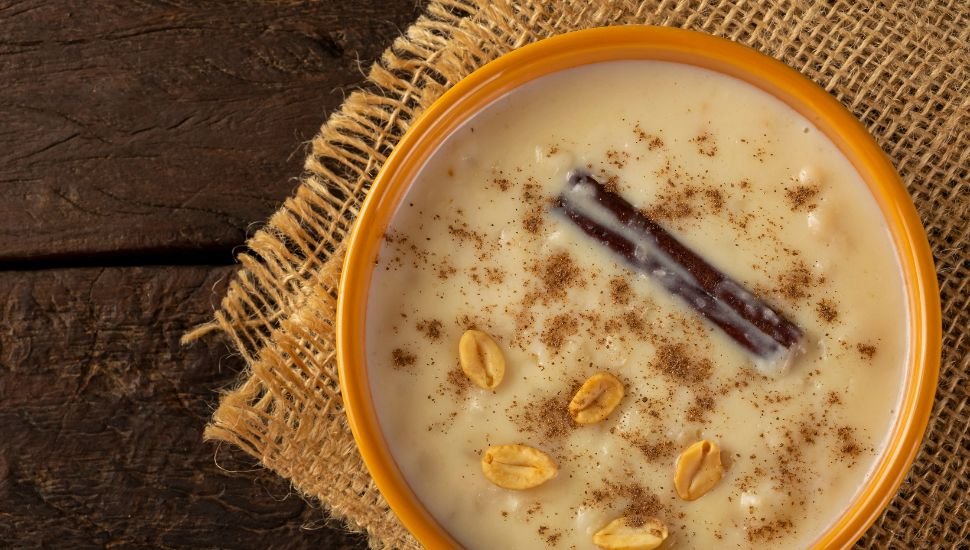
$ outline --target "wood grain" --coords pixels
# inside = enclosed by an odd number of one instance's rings
[[[217,342],[181,348],[177,339],[191,326],[209,320],[231,266],[232,252],[292,192],[301,169],[304,144],[351,88],[361,82],[366,68],[416,16],[422,6],[414,0],[319,2],[280,0],[230,2],[67,0],[56,2],[0,0],[0,273],[0,540],[3,547],[73,547],[366,548],[365,540],[328,521],[325,513],[292,494],[288,484],[233,448],[204,443],[201,434],[221,388],[234,383],[243,364]]]
[[[232,250],[291,193],[302,166],[303,145],[342,100],[347,88],[362,82],[365,69],[416,16],[420,6],[413,0],[188,2],[84,0],[55,1],[0,1],[0,194],[0,269],[17,265],[19,261],[94,264],[89,258],[117,252],[177,259],[184,251],[209,263],[230,263]]]
[[[176,342],[185,329],[211,318],[211,303],[221,296],[220,282],[231,272],[232,253],[295,187],[305,143],[362,77],[367,66],[419,14],[423,0],[133,0],[0,0],[0,544],[0,548],[199,547],[222,548],[319,548],[364,550],[366,541],[328,522],[324,513],[292,494],[287,483],[229,446],[217,449],[200,438],[219,389],[233,383],[243,365],[212,340],[183,350]],[[878,126],[890,109],[869,109],[867,121]],[[927,468],[945,478],[950,470],[933,463]],[[944,108],[931,101],[926,110]]]
[[[100,546],[262,548],[270,547],[365,548],[361,537],[349,535],[326,521],[325,514],[291,493],[286,482],[259,467],[235,449],[202,442],[201,433],[216,399],[216,391],[235,381],[241,360],[228,355],[224,345],[212,342],[181,349],[177,341],[186,329],[211,317],[210,300],[232,268],[176,267],[44,270],[26,273],[0,273],[0,460],[0,539],[5,547],[85,547]]]

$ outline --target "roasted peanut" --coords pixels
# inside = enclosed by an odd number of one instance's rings
[[[593,535],[593,542],[600,548],[606,550],[651,550],[659,547],[668,536],[668,531],[665,525],[659,520],[655,518],[648,518],[644,521],[636,522],[640,525],[633,525],[629,518],[621,517],[614,520]]]
[[[481,331],[472,329],[466,331],[462,336],[459,343],[459,360],[463,371],[470,380],[479,387],[486,389],[493,389],[502,381],[505,371],[506,364],[504,356],[498,345],[492,337]]]
[[[617,406],[624,396],[624,388],[620,380],[610,373],[600,372],[592,376],[581,386],[568,405],[569,413],[575,422],[582,425],[592,424],[604,420]]]
[[[681,499],[689,501],[693,501],[705,494],[715,486],[722,477],[724,470],[720,457],[720,450],[717,444],[708,440],[702,440],[695,443],[679,455],[675,465],[674,486]]]
[[[520,490],[532,488],[542,484],[555,476],[558,471],[558,466],[548,455],[537,449],[519,444],[509,444],[493,446],[486,450],[481,459],[481,464],[483,472],[490,481],[496,485],[503,488]]]

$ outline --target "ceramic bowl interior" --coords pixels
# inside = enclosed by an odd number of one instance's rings
[[[383,235],[400,201],[425,162],[447,136],[494,100],[529,81],[554,72],[593,63],[622,60],[658,60],[699,66],[745,81],[782,100],[814,124],[840,149],[861,175],[878,204],[892,235],[906,284],[910,346],[901,409],[884,452],[872,475],[840,520],[818,538],[815,548],[843,548],[855,542],[880,514],[896,492],[917,452],[930,414],[939,370],[941,327],[939,296],[931,253],[919,217],[903,185],[888,159],[858,121],[826,92],[789,67],[744,46],[697,32],[657,27],[610,27],[566,34],[530,45],[498,58],[460,82],[427,109],[395,148],[375,181],[351,235],[341,279],[337,320],[338,364],[344,403],[353,434],[366,464],[379,489],[404,525],[428,548],[456,548],[456,542],[422,506],[399,471],[383,437],[372,400],[365,351],[367,301],[374,262]]]

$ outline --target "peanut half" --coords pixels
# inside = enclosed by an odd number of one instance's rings
[[[720,450],[717,444],[708,440],[702,440],[695,443],[679,455],[675,465],[674,484],[676,491],[682,500],[692,501],[704,495],[718,483],[724,472],[720,457]]]
[[[481,331],[472,329],[466,331],[462,336],[459,343],[459,359],[462,370],[471,381],[478,386],[485,389],[493,389],[502,381],[505,371],[506,364],[504,356],[498,345],[492,337]]]
[[[532,488],[542,484],[555,476],[558,471],[558,466],[548,455],[537,449],[519,444],[496,445],[487,449],[483,455],[481,461],[482,470],[486,477],[497,486],[509,489],[522,490]]]
[[[577,424],[586,425],[602,421],[615,409],[624,396],[624,388],[620,380],[610,373],[600,372],[592,376],[581,386],[568,405],[569,414]]]
[[[593,542],[600,548],[606,550],[651,550],[659,547],[668,536],[668,531],[665,525],[658,519],[652,517],[648,518],[639,525],[631,525],[631,521],[626,517],[621,517],[614,520],[593,535]]]

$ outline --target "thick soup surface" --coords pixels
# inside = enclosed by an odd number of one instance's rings
[[[870,474],[896,418],[908,341],[903,284],[888,230],[857,172],[826,137],[789,107],[748,84],[703,69],[661,62],[631,61],[593,65],[541,78],[500,99],[451,136],[427,163],[391,222],[375,268],[367,317],[368,367],[380,422],[397,463],[416,494],[443,526],[466,548],[594,548],[593,535],[617,517],[658,518],[669,530],[663,548],[788,548],[809,546],[843,511]],[[784,374],[762,375],[750,354],[648,275],[631,270],[623,260],[549,207],[575,169],[593,174],[707,260],[795,322],[806,333],[804,348]],[[521,443],[545,452],[558,466],[558,475],[537,487],[521,490],[498,487],[483,474],[482,455],[491,445]],[[679,497],[673,482],[678,454],[703,438],[720,446],[723,475],[705,494],[690,502]],[[459,365],[458,342],[470,327],[493,336],[508,363],[503,380],[493,391],[474,386]],[[622,382],[625,396],[604,421],[580,426],[566,409],[578,387],[597,372],[608,372]]]

